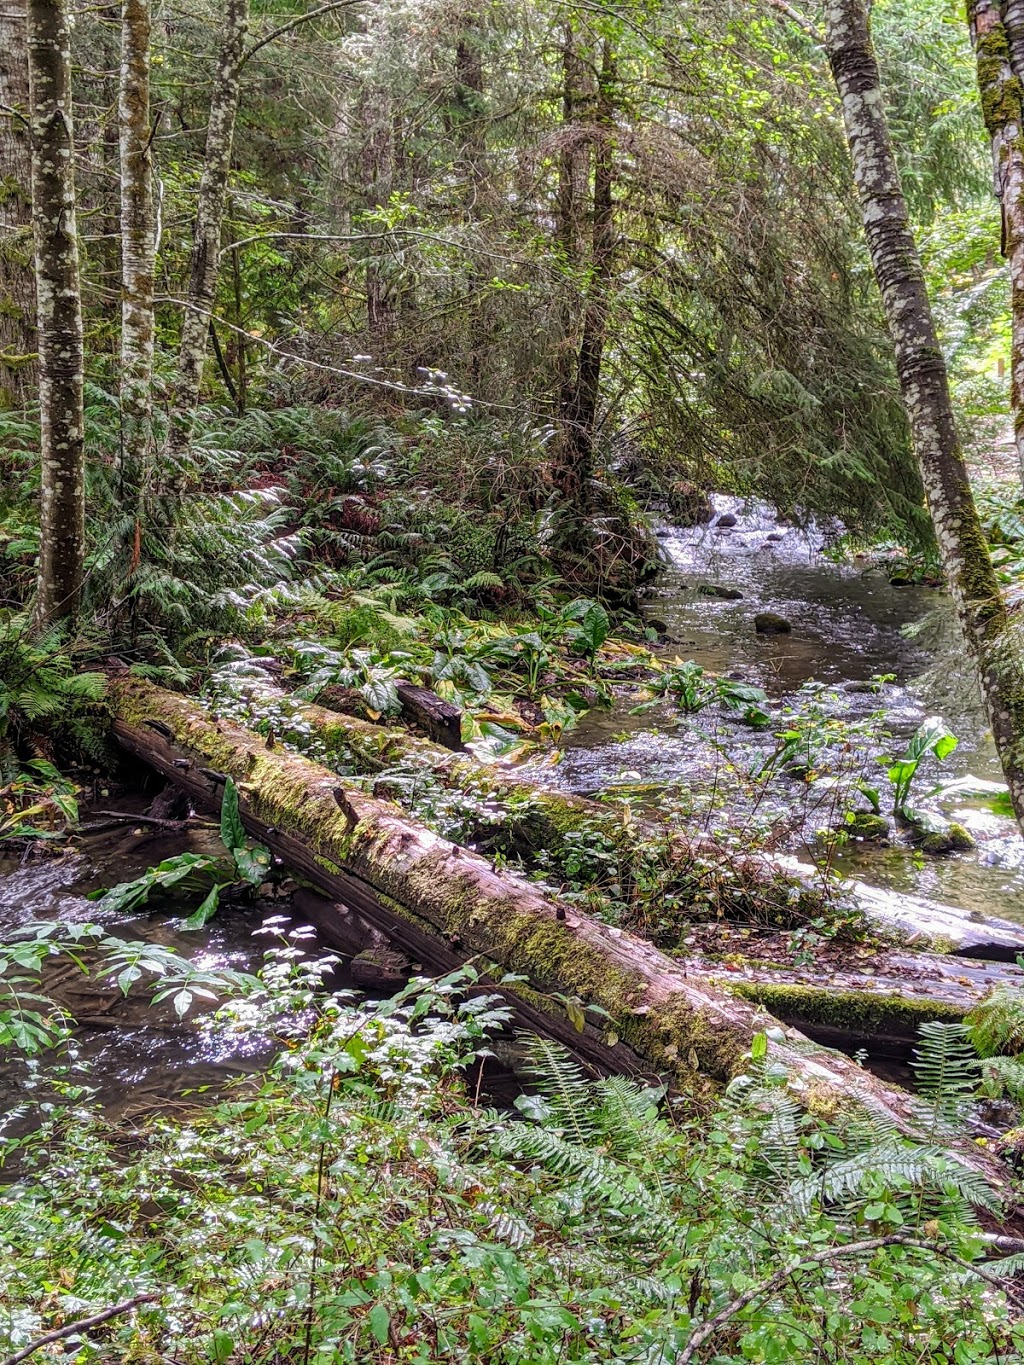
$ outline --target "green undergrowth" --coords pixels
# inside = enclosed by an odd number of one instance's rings
[[[980,1223],[998,1208],[992,1189],[944,1150],[964,1100],[951,1040],[940,1037],[922,1050],[929,1089],[918,1103],[921,1136],[910,1141],[869,1111],[824,1122],[802,1113],[759,1035],[742,1074],[701,1123],[685,1117],[659,1087],[621,1077],[593,1079],[561,1047],[532,1038],[519,1040],[521,1091],[512,1108],[483,1107],[480,1070],[505,1009],[476,989],[473,969],[435,983],[415,981],[391,1002],[367,1003],[322,989],[323,963],[309,963],[291,937],[204,1027],[219,1039],[264,1037],[279,1049],[272,1065],[203,1106],[156,1112],[125,1127],[107,1121],[90,1096],[88,1073],[73,1064],[31,1072],[20,1137],[0,1132],[7,1186],[0,1216],[0,1348],[13,1354],[51,1327],[145,1295],[138,1309],[68,1336],[58,1349],[78,1361],[357,1362],[361,1365],[665,1361],[808,1362],[940,1361],[992,1365],[1024,1350],[1015,1312],[1017,1257],[999,1257]]]

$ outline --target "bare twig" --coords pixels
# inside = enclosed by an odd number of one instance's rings
[[[792,22],[811,40],[820,45],[824,44],[824,35],[816,26],[785,0],[764,0],[769,7],[774,8]]]
[[[875,1251],[890,1246],[899,1245],[926,1250],[965,1269],[1009,1296],[1014,1297],[1012,1287],[936,1244],[916,1238],[896,1234],[889,1236],[865,1240],[836,1248],[829,1248],[810,1256],[802,1257],[784,1267],[766,1280],[746,1291],[728,1304],[715,1316],[694,1332],[686,1346],[676,1359],[676,1365],[690,1365],[700,1348],[726,1324],[757,1299],[769,1295],[797,1272],[838,1259]]]
[[[151,1292],[139,1295],[86,1318],[78,1319],[37,1339],[0,1363],[0,1365],[18,1365],[41,1348],[45,1346],[101,1324],[130,1311],[142,1304],[157,1300],[159,1295]]]
[[[329,2],[307,13],[295,17],[256,42],[242,57],[240,66],[244,66],[260,49],[299,26],[329,13],[352,7],[363,2],[360,0],[329,0]]]

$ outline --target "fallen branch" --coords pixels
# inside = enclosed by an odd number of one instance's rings
[[[496,964],[495,976],[511,972],[522,980],[495,984],[527,1027],[557,1039],[606,1071],[656,1072],[698,1101],[745,1068],[752,1038],[775,1023],[771,1015],[702,974],[690,972],[645,941],[599,922],[540,892],[536,886],[406,819],[398,808],[344,784],[337,775],[288,751],[268,750],[264,738],[225,720],[214,721],[194,702],[131,677],[111,678],[109,693],[115,739],[187,791],[196,803],[218,810],[223,786],[205,773],[231,776],[237,784],[244,827],[325,895],[348,906],[423,970],[447,972],[470,959]],[[877,1079],[842,1054],[810,1048],[801,1034],[780,1026],[767,1045],[767,1058],[787,1069],[793,1090],[809,1110],[833,1117],[863,1102],[909,1137],[922,1136],[922,1110],[912,1096]],[[1010,1198],[1012,1185],[999,1157],[966,1140],[950,1144],[956,1158]],[[144,722],[155,717],[176,736],[174,742]]]
[[[78,1319],[37,1339],[0,1363],[0,1365],[18,1365],[43,1347],[99,1325],[131,1311],[142,1304],[159,1300],[159,1294],[151,1292],[137,1295],[128,1300],[85,1318]]]

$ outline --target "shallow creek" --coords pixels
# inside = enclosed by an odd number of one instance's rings
[[[198,852],[214,848],[212,833],[197,828],[184,836],[126,827],[81,840],[76,851],[18,861],[0,859],[0,941],[10,941],[13,932],[36,920],[99,924],[113,936],[152,943],[176,950],[200,967],[256,971],[269,940],[252,935],[267,915],[287,912],[287,903],[260,902],[254,907],[225,906],[201,932],[187,932],[177,914],[149,913],[128,917],[106,913],[86,893],[135,877],[164,858],[188,848]],[[80,1057],[91,1065],[88,1080],[111,1117],[125,1118],[170,1103],[184,1091],[219,1090],[230,1077],[257,1069],[266,1056],[243,1039],[219,1040],[197,1027],[194,1009],[185,1021],[178,1021],[170,1005],[151,1007],[148,991],[137,986],[126,1000],[114,986],[95,975],[85,976],[68,964],[46,979],[53,997],[80,1022],[75,1041]],[[18,1063],[0,1061],[0,1117],[25,1097],[25,1069]]]
[[[911,892],[976,912],[1024,922],[1024,844],[1012,819],[995,814],[981,801],[955,797],[922,799],[938,782],[968,776],[993,781],[1001,775],[947,596],[934,588],[892,586],[883,572],[834,563],[825,557],[821,535],[780,524],[769,510],[720,496],[713,524],[690,529],[663,528],[659,534],[668,565],[649,598],[647,612],[668,627],[670,642],[663,653],[763,687],[774,703],[772,724],[762,733],[731,724],[714,731],[702,712],[681,728],[667,704],[634,716],[628,699],[609,711],[592,710],[567,738],[560,763],[544,767],[545,780],[582,794],[635,789],[643,800],[656,801],[663,790],[718,787],[726,802],[717,822],[733,827],[752,818],[728,766],[745,771],[776,745],[772,732],[785,727],[783,708],[801,686],[813,679],[839,692],[841,709],[851,721],[883,708],[895,755],[926,715],[939,714],[960,739],[959,748],[940,766],[929,758],[922,767],[913,802],[966,824],[978,843],[976,851],[940,858],[926,857],[895,839],[889,847],[855,842],[833,862],[839,869],[895,893]],[[828,811],[829,799],[792,780],[761,801],[754,817],[761,821],[804,804],[808,821],[779,838],[779,846],[812,857],[816,849],[806,846],[807,828]],[[777,612],[792,624],[789,634],[758,635],[753,627],[756,613]],[[895,674],[896,681],[877,695],[855,688],[878,674]],[[743,593],[733,601],[701,594],[709,584]],[[736,525],[720,528],[718,519],[732,514]]]
[[[653,804],[666,792],[706,791],[714,783],[722,798],[714,818],[728,826],[779,816],[804,802],[807,818],[778,839],[778,846],[814,856],[804,837],[818,813],[806,785],[794,780],[752,812],[734,777],[772,748],[787,700],[812,678],[840,691],[845,711],[853,720],[883,706],[897,748],[927,714],[941,714],[960,739],[960,747],[942,767],[929,766],[921,789],[944,777],[999,778],[998,767],[946,596],[928,588],[891,586],[883,572],[836,564],[824,557],[821,536],[783,525],[767,510],[718,497],[715,516],[735,515],[734,527],[662,528],[666,565],[646,608],[668,628],[667,658],[693,659],[705,668],[763,686],[773,703],[773,724],[761,732],[730,724],[713,733],[703,714],[683,728],[669,705],[630,715],[634,698],[589,713],[566,738],[560,762],[536,765],[544,781],[589,794],[631,789]],[[269,940],[252,936],[266,915],[288,913],[287,900],[224,908],[199,934],[184,931],[181,917],[167,912],[105,918],[86,892],[133,877],[183,846],[181,837],[128,826],[86,839],[64,857],[0,862],[0,942],[32,920],[100,921],[114,934],[174,947],[204,967],[257,968]],[[169,1007],[153,1013],[144,994],[124,1002],[110,986],[70,975],[54,994],[85,1024],[77,1036],[81,1052],[92,1063],[92,1081],[109,1113],[125,1119],[205,1087],[217,1092],[231,1077],[258,1069],[266,1058],[239,1039],[215,1042],[191,1020],[177,1021]],[[895,840],[889,847],[855,844],[836,861],[841,869],[893,892],[910,891],[977,912],[1024,921],[1024,843],[1011,820],[991,813],[980,801],[943,802],[942,811],[968,825],[979,844],[973,853],[927,859]],[[0,1063],[0,1116],[24,1095],[24,1071]],[[765,609],[781,614],[793,625],[790,634],[757,635],[752,618]],[[855,689],[878,673],[897,675],[880,696]],[[715,584],[744,594],[733,600],[701,595],[700,586]],[[196,830],[188,838],[196,848],[213,836]],[[913,639],[902,633],[925,622]]]

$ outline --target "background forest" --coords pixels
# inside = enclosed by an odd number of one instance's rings
[[[784,512],[923,547],[930,537],[857,213],[834,93],[817,47],[770,9],[671,10],[348,3],[305,13],[175,8],[154,14],[151,97],[142,158],[152,171],[153,223],[141,225],[143,253],[155,246],[155,381],[125,415],[117,399],[133,361],[120,344],[122,201],[118,125],[119,13],[88,9],[74,20],[75,149],[87,376],[88,608],[123,643],[178,644],[285,579],[374,557],[387,576],[428,582],[441,571],[483,606],[499,605],[554,572],[582,588],[627,594],[652,566],[639,510],[658,497],[680,518],[700,516],[704,489],[762,494]],[[994,358],[1006,350],[1008,315],[970,53],[960,16],[934,7],[884,3],[873,19],[904,181],[931,275],[964,419],[1000,410]],[[5,120],[0,388],[5,400],[5,584],[11,608],[29,591],[36,548],[32,410],[15,415],[36,382],[27,135],[16,116]],[[5,103],[27,105],[23,40],[16,15],[4,20]]]

